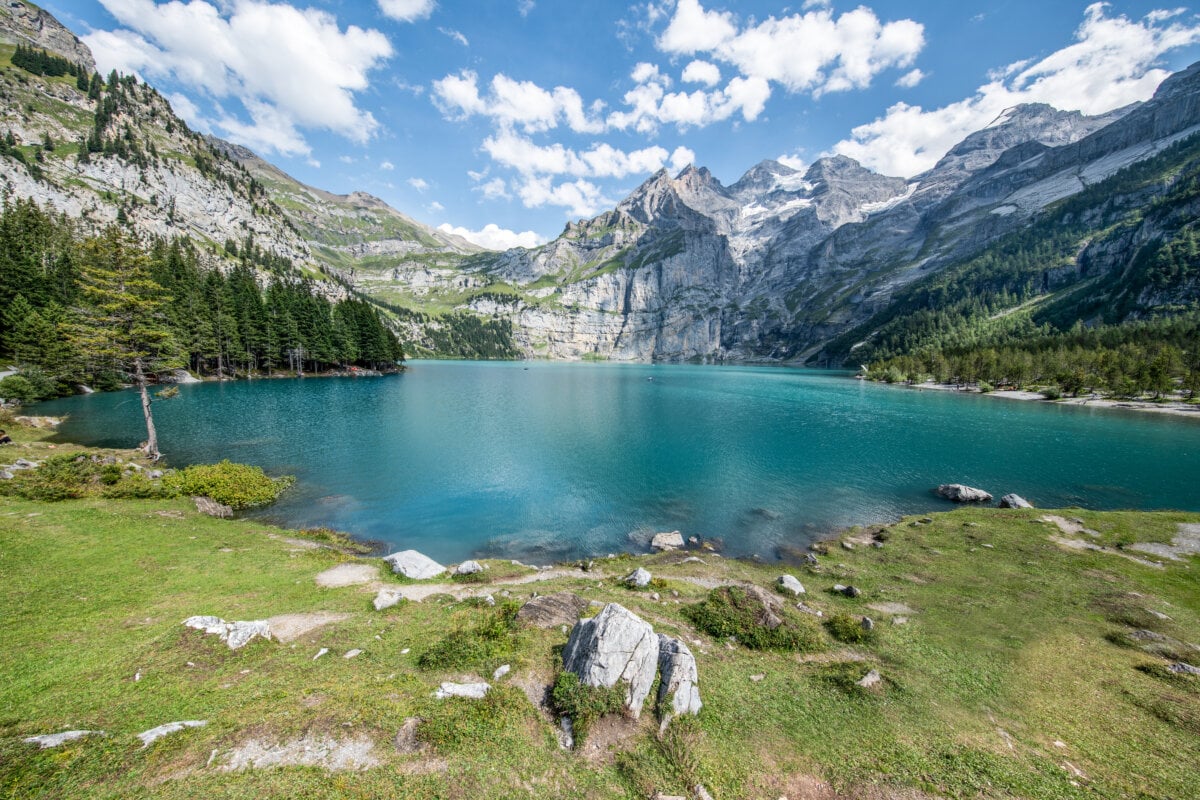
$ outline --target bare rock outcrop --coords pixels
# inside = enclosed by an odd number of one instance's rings
[[[660,710],[666,717],[685,714],[698,714],[702,706],[698,685],[698,673],[695,659],[689,648],[679,639],[659,634],[659,657],[660,683],[657,698]]]
[[[410,579],[424,580],[436,577],[446,572],[446,568],[418,551],[412,550],[405,550],[387,556],[383,559],[391,566],[394,572]]]
[[[956,502],[991,502],[993,498],[992,494],[984,490],[955,483],[953,484],[943,484],[937,487],[936,494],[942,498]]]
[[[609,688],[620,682],[625,684],[624,709],[635,718],[639,716],[654,681],[659,662],[659,639],[650,625],[619,604],[609,602],[594,618],[579,620],[573,629],[563,652],[564,669],[576,674],[584,685]]]
[[[517,614],[517,621],[524,625],[546,629],[575,624],[583,610],[588,607],[589,601],[571,592],[564,591],[537,597],[522,605]]]

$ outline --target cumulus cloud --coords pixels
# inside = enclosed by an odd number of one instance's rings
[[[486,94],[481,94],[477,74],[469,69],[454,75],[449,75],[433,83],[433,100],[443,113],[453,119],[463,119],[476,115],[486,116],[505,126],[519,126],[527,132],[547,131],[564,122],[573,132],[596,133],[603,130],[604,124],[594,116],[603,105],[598,102],[586,109],[577,91],[560,85],[549,91],[532,82],[515,80],[501,73],[494,76]]]
[[[483,150],[497,163],[515,170],[525,176],[542,175],[567,175],[583,178],[622,178],[632,174],[653,172],[661,168],[670,155],[665,148],[654,146],[632,151],[624,151],[605,143],[594,144],[587,150],[579,151],[557,143],[542,146],[510,130],[502,130],[484,140]]]
[[[914,69],[906,73],[896,80],[895,85],[904,88],[912,88],[918,85],[928,75],[919,69]]]
[[[419,177],[408,178],[407,183],[419,192],[425,192],[429,187],[428,182]]]
[[[432,0],[378,0],[380,11],[386,16],[399,21],[410,22],[429,17],[437,4]]]
[[[368,73],[393,54],[384,34],[350,25],[342,31],[333,15],[317,9],[301,10],[286,4],[249,0],[215,4],[202,0],[157,4],[151,0],[102,0],[104,6],[124,28],[113,31],[98,31],[83,38],[103,68],[154,76],[169,76],[216,101],[234,99],[240,102],[251,121],[225,114],[213,123],[232,139],[249,146],[288,155],[306,155],[311,151],[298,129],[304,127],[327,129],[362,144],[380,127],[370,112],[357,107],[354,94],[369,87]]]
[[[833,151],[851,157],[884,174],[911,176],[930,168],[951,147],[998,116],[1003,110],[1022,103],[1041,102],[1063,109],[1096,115],[1149,97],[1169,72],[1156,66],[1159,58],[1174,49],[1200,42],[1200,25],[1171,12],[1151,12],[1139,20],[1120,15],[1110,17],[1103,2],[1089,5],[1072,44],[1037,61],[1020,61],[998,70],[969,98],[932,110],[897,102],[882,117],[852,130],[851,136],[835,145]]]
[[[685,67],[682,73],[682,80],[687,82],[700,83],[710,87],[717,85],[721,78],[720,69],[715,64],[701,60],[693,60]]]
[[[500,178],[496,178],[480,183],[476,188],[482,194],[485,199],[493,200],[502,199],[510,199],[512,195],[508,192],[506,180]]]
[[[615,200],[605,196],[600,187],[589,181],[583,179],[555,184],[550,177],[530,177],[518,189],[518,194],[526,207],[534,208],[548,205],[565,207],[572,217],[590,217],[595,215],[601,210],[614,204]]]
[[[888,69],[909,67],[924,46],[924,26],[910,19],[882,23],[872,10],[862,5],[837,17],[826,4],[806,4],[804,13],[777,18],[773,16],[740,29],[732,13],[705,10],[698,0],[679,0],[669,23],[656,45],[667,54],[692,56],[701,53],[734,66],[744,77],[778,84],[793,92],[805,91],[817,96],[826,92],[866,88],[877,74]]]
[[[533,248],[545,243],[545,239],[532,231],[526,231],[518,233],[511,230],[502,228],[494,223],[488,223],[483,229],[475,231],[459,226],[453,226],[448,223],[444,223],[438,226],[439,230],[445,233],[459,236],[481,247],[491,250],[504,250],[516,247]]]
[[[380,163],[380,169],[387,171],[391,171],[395,168],[393,163],[387,160]]]
[[[445,210],[444,205],[437,201],[433,201],[427,206],[427,210],[431,213],[439,213]]]

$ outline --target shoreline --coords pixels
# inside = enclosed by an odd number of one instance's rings
[[[918,384],[902,383],[884,384],[908,389],[939,391],[995,397],[1009,400],[1041,402],[1053,405],[1057,405],[1126,410],[1157,413],[1200,420],[1200,403],[1195,404],[1178,401],[1157,402],[1141,400],[1119,400],[1092,395],[1076,397],[1066,397],[1055,400],[1046,398],[1039,393],[1025,390],[997,390],[985,393],[972,386],[953,384],[943,384],[929,381]]]

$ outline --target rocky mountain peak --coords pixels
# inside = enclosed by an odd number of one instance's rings
[[[743,196],[753,194],[760,194],[779,188],[800,188],[792,185],[798,183],[803,177],[799,171],[774,160],[768,159],[760,162],[750,169],[729,188],[730,193],[736,196]]]
[[[0,7],[0,40],[13,44],[29,44],[85,66],[89,73],[96,72],[96,63],[89,48],[50,14],[34,5],[18,0],[5,0]]]

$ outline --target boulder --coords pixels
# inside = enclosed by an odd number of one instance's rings
[[[936,488],[936,494],[942,498],[956,502],[991,502],[993,497],[989,492],[960,484],[942,484]]]
[[[57,747],[74,740],[93,735],[105,735],[104,731],[80,730],[71,730],[59,733],[38,735],[24,738],[24,742],[38,745],[40,749],[45,749]]]
[[[1000,508],[1013,509],[1024,509],[1035,508],[1032,504],[1019,495],[1012,493],[1002,496],[998,504]]]
[[[465,683],[443,682],[433,695],[438,699],[445,699],[453,697],[459,697],[471,699],[483,699],[491,687],[487,682]]]
[[[877,670],[871,669],[863,678],[856,682],[856,685],[863,688],[871,688],[878,684],[882,681],[882,676]]]
[[[786,574],[781,576],[777,580],[777,584],[779,588],[790,593],[794,596],[798,596],[806,593],[805,589],[798,579],[791,575]]]
[[[639,567],[621,580],[624,582],[636,588],[644,588],[648,586],[652,579],[652,574],[642,567]]]
[[[250,642],[253,638],[260,637],[268,640],[272,638],[269,622],[264,620],[227,622],[220,618],[213,616],[194,616],[187,619],[182,623],[187,627],[200,630],[207,634],[215,634],[232,649],[238,649]]]
[[[469,575],[478,573],[483,571],[484,567],[478,562],[473,560],[467,560],[458,565],[454,570],[454,574],[459,575]]]
[[[679,531],[656,533],[653,537],[650,545],[652,549],[662,551],[679,549],[684,546],[684,539]]]
[[[702,706],[698,686],[698,675],[696,661],[689,648],[680,640],[660,633],[658,637],[659,649],[658,664],[660,672],[660,681],[657,699],[660,709],[665,711],[664,716],[687,714],[698,714]]]
[[[594,618],[579,620],[572,630],[563,653],[563,668],[577,675],[583,684],[595,687],[613,687],[620,681],[625,684],[624,707],[634,718],[638,717],[656,676],[659,656],[659,641],[651,626],[619,604],[609,602]]]
[[[232,507],[218,503],[210,498],[195,495],[192,499],[195,504],[197,511],[206,515],[219,518],[232,518],[233,514]]]
[[[588,601],[568,591],[562,591],[550,595],[540,596],[527,602],[519,609],[516,618],[519,623],[527,626],[548,629],[564,625],[574,625],[579,619],[581,612],[590,605]]]
[[[381,610],[397,605],[401,600],[405,599],[399,590],[385,587],[379,590],[373,601],[374,609]]]
[[[193,384],[202,382],[185,369],[181,369],[170,370],[159,374],[159,379],[161,383],[176,384]]]
[[[386,556],[383,560],[391,565],[394,573],[400,574],[407,578],[420,580],[434,578],[444,573],[446,568],[424,555],[414,550],[406,550]]]

